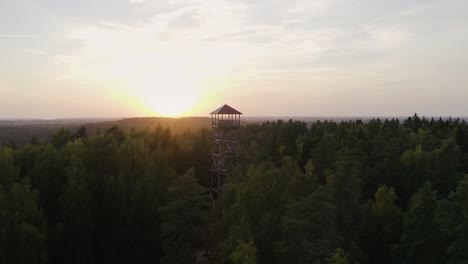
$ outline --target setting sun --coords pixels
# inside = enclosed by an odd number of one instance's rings
[[[147,112],[151,115],[171,117],[176,117],[186,115],[190,115],[192,110],[199,104],[200,104],[202,89],[197,79],[174,71],[167,70],[159,74],[150,74],[134,76],[128,80],[127,85],[130,93],[136,102]]]
[[[172,116],[170,117],[185,115],[189,115],[193,107],[198,103],[199,97],[199,89],[194,83],[190,83],[175,79],[151,82],[151,86],[158,86],[161,88],[156,90],[151,90],[151,88],[143,87],[140,95],[142,104],[153,112],[153,114],[160,116]],[[163,89],[165,93],[157,93]]]

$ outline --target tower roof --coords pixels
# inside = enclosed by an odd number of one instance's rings
[[[226,104],[224,105],[209,114],[237,114],[242,115],[242,113]]]

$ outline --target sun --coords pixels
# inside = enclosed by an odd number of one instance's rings
[[[150,56],[123,56],[123,59],[116,62],[112,62],[100,76],[105,76],[116,84],[108,87],[119,86],[119,92],[113,87],[112,94],[127,104],[136,112],[148,116],[178,117],[189,116],[200,113],[208,102],[212,101],[218,92],[228,86],[229,74],[224,69],[223,64],[218,63],[214,69],[210,62],[210,55],[204,60],[187,51],[181,54],[168,52],[168,54],[156,53]]]
[[[140,76],[132,80],[130,86],[135,98],[150,115],[169,117],[178,117],[190,115],[195,107],[200,103],[202,90],[199,83],[195,79],[185,76],[181,76],[174,72],[165,71],[166,72],[149,76]]]
[[[176,80],[169,82],[165,82],[161,87],[161,89],[156,89],[153,91],[148,91],[144,93],[144,97],[141,100],[145,106],[151,110],[156,115],[163,116],[176,117],[190,114],[190,112],[196,105],[199,100],[198,90],[195,85],[180,82]]]

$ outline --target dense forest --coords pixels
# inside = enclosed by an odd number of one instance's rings
[[[280,121],[243,125],[239,131],[240,148],[238,163],[221,195],[213,202],[209,194],[212,141],[212,131],[207,128],[177,133],[161,126],[150,129],[125,130],[116,126],[91,135],[84,127],[72,132],[61,128],[49,141],[35,137],[25,146],[6,145],[0,148],[0,263],[193,263],[204,253],[210,263],[250,264],[299,263],[468,263],[468,126],[459,119],[425,119],[415,115],[405,120],[334,121],[317,121],[310,125],[299,121]]]

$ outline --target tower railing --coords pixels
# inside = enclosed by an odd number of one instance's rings
[[[225,120],[213,119],[212,122],[212,127],[215,128],[239,128],[240,126],[240,120]]]

